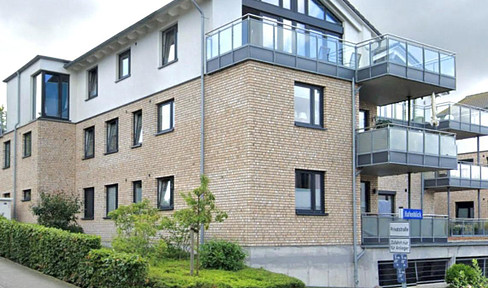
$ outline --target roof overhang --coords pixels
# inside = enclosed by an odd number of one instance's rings
[[[16,77],[17,73],[20,73],[27,69],[35,63],[40,60],[57,61],[57,62],[68,63],[71,61],[67,60],[51,57],[39,55],[37,55],[26,64],[19,69],[14,73],[2,81],[5,83],[9,82],[11,80]]]

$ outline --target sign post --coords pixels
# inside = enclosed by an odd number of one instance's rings
[[[406,287],[406,273],[405,271],[408,266],[408,262],[407,253],[410,253],[410,228],[408,222],[394,222],[390,223],[389,236],[389,247],[390,253],[393,253],[393,265],[397,272],[397,282],[401,283],[402,287]],[[405,215],[403,210],[402,212],[403,216]]]

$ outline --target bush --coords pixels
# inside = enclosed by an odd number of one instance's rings
[[[101,249],[91,251],[83,262],[79,266],[77,278],[75,282],[82,287],[107,287],[114,288],[119,287],[123,288],[130,287],[143,287],[146,281],[148,270],[148,263],[140,256],[135,254],[121,253],[106,249]]]
[[[88,254],[91,249],[99,249],[101,245],[100,237],[89,235],[71,233],[57,229],[45,227],[33,224],[28,224],[5,220],[0,220],[0,256],[11,259],[11,260],[26,266],[63,280],[68,280],[72,278],[79,264]]]
[[[76,233],[82,233],[83,229],[78,224],[76,214],[80,212],[81,204],[77,196],[66,194],[60,191],[49,194],[42,192],[40,194],[40,199],[36,205],[32,207],[32,213],[38,217],[37,221],[39,225],[56,228]]]
[[[445,279],[446,283],[451,285],[452,286],[457,282],[462,285],[464,286],[470,284],[468,283],[472,283],[475,276],[475,270],[470,266],[463,264],[454,264],[447,270]],[[460,283],[458,282],[464,282],[464,284]]]
[[[201,262],[203,267],[209,269],[216,269],[232,271],[236,271],[242,269],[244,266],[244,260],[246,256],[243,250],[238,244],[231,242],[223,240],[212,240],[202,245],[200,252]]]

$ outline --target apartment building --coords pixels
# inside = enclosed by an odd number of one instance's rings
[[[114,232],[113,224],[106,214],[118,207],[147,198],[166,215],[186,206],[178,192],[188,191],[199,185],[199,174],[206,173],[219,206],[230,216],[224,223],[215,224],[205,236],[239,241],[249,251],[248,264],[298,277],[311,286],[336,287],[395,285],[387,239],[383,233],[391,218],[364,213],[383,212],[396,194],[380,189],[381,180],[388,176],[457,169],[456,128],[429,129],[408,123],[376,125],[377,107],[454,90],[456,84],[455,55],[451,52],[391,35],[383,35],[346,0],[175,0],[72,61],[38,56],[6,79],[8,108],[7,130],[0,139],[3,146],[3,168],[0,172],[0,196],[14,198],[16,219],[28,222],[35,221],[29,208],[41,192],[62,191],[80,196],[84,204],[80,222],[85,231],[110,239]],[[444,270],[459,257],[469,257],[481,252],[488,256],[488,247],[449,243],[446,238],[431,236],[428,244],[420,237],[409,256],[416,270],[409,283],[442,282]],[[431,228],[447,225],[444,219],[430,218]],[[201,18],[204,23],[204,36],[199,32]],[[438,143],[433,148],[426,143]]]

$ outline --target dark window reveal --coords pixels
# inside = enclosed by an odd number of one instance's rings
[[[294,112],[295,124],[302,126],[312,127],[316,127],[320,128],[323,127],[323,97],[322,88],[306,84],[296,83],[294,89]]]
[[[113,185],[106,186],[106,214],[108,218],[108,213],[118,208],[118,185],[117,184]]]
[[[3,168],[9,168],[10,166],[11,150],[10,141],[6,141],[5,143],[4,141],[4,163]]]
[[[159,178],[158,180],[157,203],[157,207],[161,210],[170,210],[174,209],[173,203],[174,183],[174,177],[165,177],[163,178]]]
[[[94,189],[93,187],[91,188],[85,188],[84,191],[84,220],[89,220],[94,219]]]
[[[26,132],[28,133],[23,134],[23,157],[27,157],[31,156],[32,150],[32,133],[30,132]]]
[[[94,68],[88,71],[88,99],[90,99],[96,97],[98,94],[98,67],[94,67]]]
[[[173,62],[177,60],[177,26],[174,26],[162,32],[162,64],[163,66]]]
[[[106,152],[107,154],[112,153],[114,153],[118,151],[118,118],[106,122],[106,130],[107,128],[106,135],[107,135],[106,140]]]
[[[92,127],[86,128],[84,131],[84,157],[85,159],[92,158],[94,157],[95,149],[94,151],[95,141],[95,128],[93,125]]]
[[[130,50],[128,50],[118,55],[120,56],[119,57],[118,62],[118,78],[119,80],[130,76],[130,72],[131,68],[130,59]]]
[[[295,204],[296,214],[313,215],[324,215],[324,172],[311,171],[305,170],[295,170]]]

